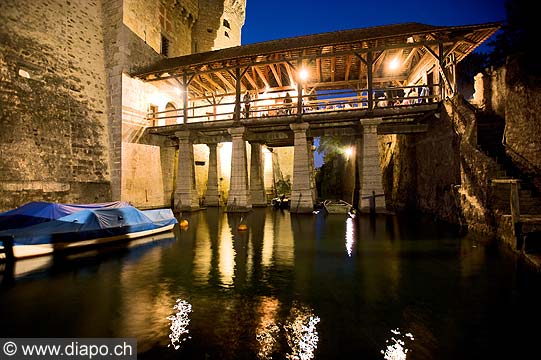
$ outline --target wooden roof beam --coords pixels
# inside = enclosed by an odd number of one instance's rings
[[[274,64],[269,64],[269,66],[279,87],[282,87],[282,84],[281,73],[279,74],[280,69],[277,63],[278,68],[278,72],[276,69]]]
[[[263,82],[266,88],[270,88],[270,86],[267,77],[259,68],[259,67],[256,66],[254,67],[257,73]]]
[[[210,75],[206,74],[202,74],[202,76],[207,82],[213,86],[218,90],[219,90],[224,93],[226,93],[227,92],[225,88],[224,88],[213,80]]]
[[[201,76],[200,76],[193,79],[193,82],[197,84],[202,88],[206,90],[211,93],[214,93],[215,91],[215,89],[213,89],[204,84],[204,83],[202,80]]]
[[[336,56],[332,56],[331,59],[330,72],[331,77],[331,81],[334,82],[335,80],[336,61]],[[333,53],[334,53],[334,46],[331,46],[330,52]]]
[[[284,63],[290,82],[289,86],[294,86],[295,83],[293,75],[291,69],[291,64],[290,64],[287,62]]]
[[[246,78],[255,90],[258,90],[259,88],[257,84],[253,78],[252,78],[248,72],[247,71],[244,75],[244,78]]]
[[[230,83],[220,72],[215,72],[216,75],[228,89],[234,92],[235,90],[235,86]]]
[[[349,75],[352,63],[352,56],[350,55],[348,55],[346,59],[346,67],[344,80],[347,82],[349,79]]]
[[[317,57],[319,58],[316,58],[316,78],[318,82],[320,82],[322,81],[321,76],[322,71],[321,64],[321,58]]]

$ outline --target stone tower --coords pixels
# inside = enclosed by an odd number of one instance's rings
[[[245,22],[246,4],[246,0],[199,0],[199,17],[193,29],[193,52],[202,52],[215,50],[228,47],[237,46],[241,44],[241,29]]]

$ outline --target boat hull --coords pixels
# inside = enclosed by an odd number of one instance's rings
[[[175,224],[170,224],[158,228],[134,232],[128,232],[123,234],[101,237],[71,242],[59,242],[48,244],[30,244],[26,245],[20,244],[13,245],[13,255],[15,259],[22,259],[41,256],[49,255],[70,250],[85,249],[118,242],[127,241],[173,230]],[[5,260],[4,246],[0,245],[0,260]]]
[[[346,214],[350,213],[352,209],[352,205],[344,201],[332,201],[327,200],[323,204],[324,207],[328,214]]]

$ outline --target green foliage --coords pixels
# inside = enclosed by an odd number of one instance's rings
[[[344,154],[344,149],[351,145],[351,139],[335,136],[325,136],[320,138],[318,153],[324,154],[324,163],[316,172],[315,180],[319,196],[323,198],[343,198],[344,192],[343,186],[344,182],[344,172],[345,162],[343,154]]]
[[[278,195],[287,195],[291,194],[291,182],[290,178],[286,178],[285,180],[280,180],[276,182],[275,186],[277,194]]]

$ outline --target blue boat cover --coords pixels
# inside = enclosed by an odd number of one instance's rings
[[[73,242],[150,230],[177,223],[176,219],[171,209],[162,209],[141,211],[129,205],[124,207],[114,208],[84,209],[54,220],[17,229],[12,229],[0,231],[0,239],[4,236],[14,237],[14,245],[47,244]]]
[[[17,208],[0,214],[0,230],[13,229],[21,228],[53,220],[87,209],[95,209],[118,208],[129,206],[129,203],[124,201],[118,201],[114,202],[109,202],[89,204],[63,204],[47,202],[30,202]]]

